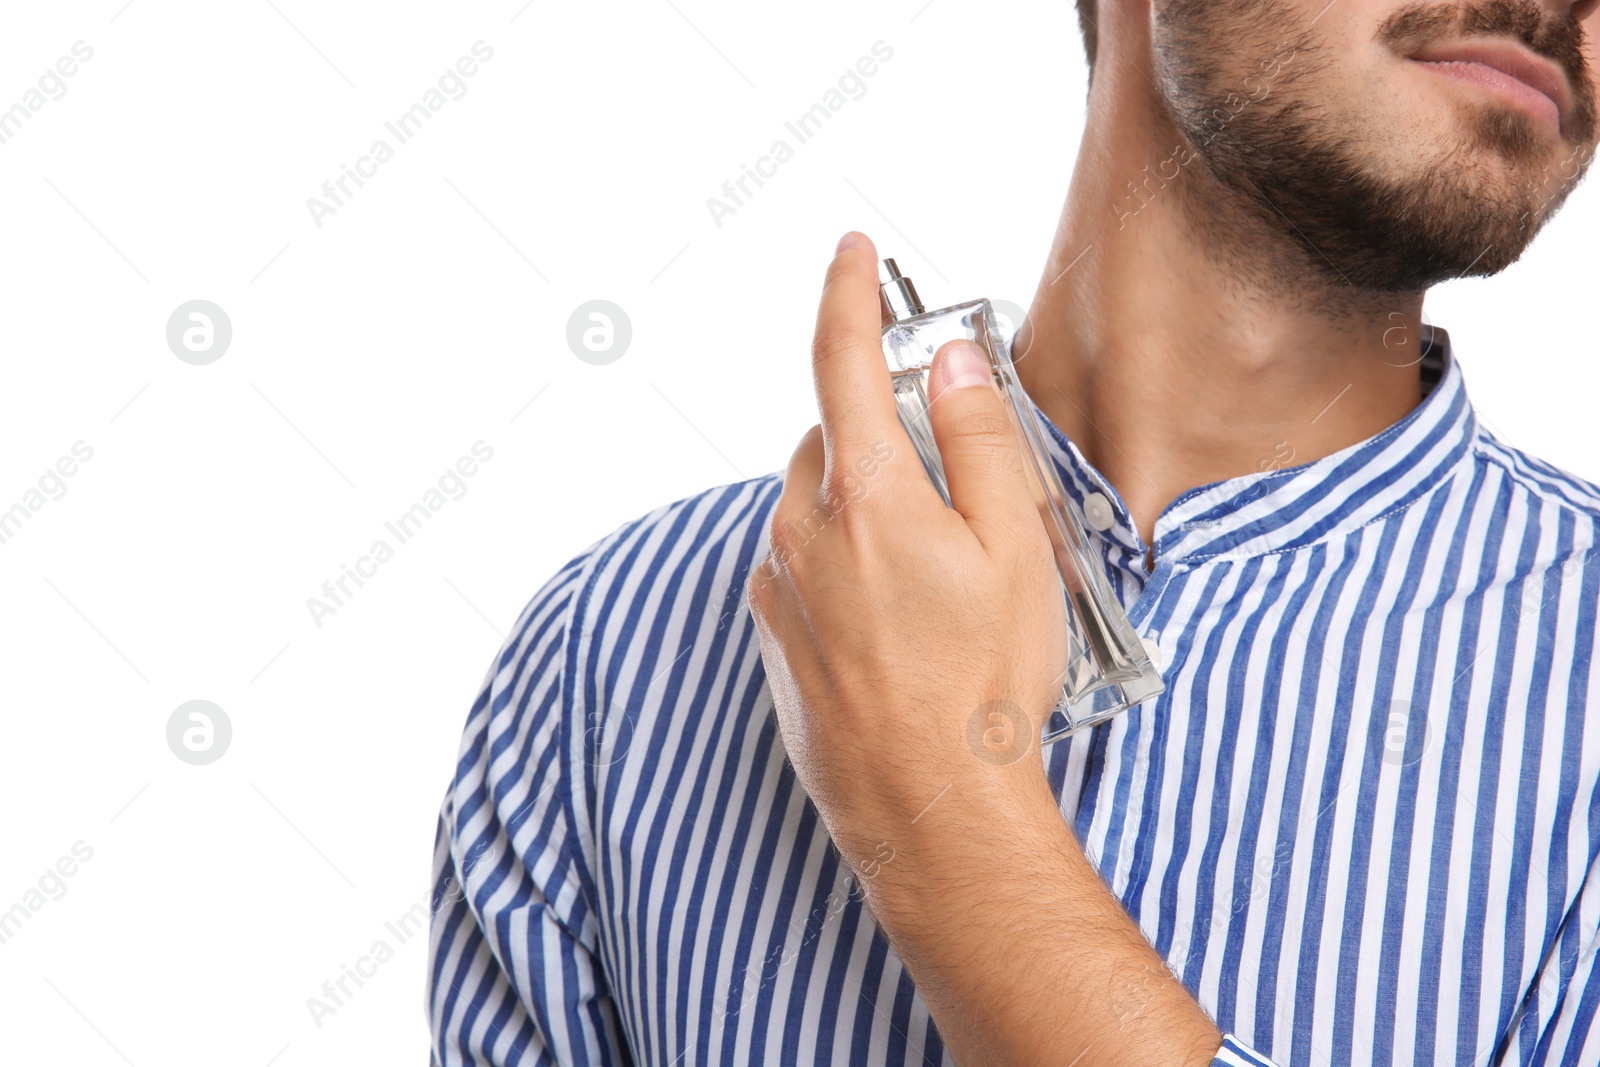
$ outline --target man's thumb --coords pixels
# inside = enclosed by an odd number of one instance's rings
[[[963,340],[944,345],[935,356],[930,376],[930,425],[943,462],[952,506],[972,525],[1004,529],[1020,522],[1039,522],[1023,466],[1025,459],[1010,409],[1003,397],[990,358],[975,343]]]

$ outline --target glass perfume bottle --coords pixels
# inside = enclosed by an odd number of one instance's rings
[[[928,380],[934,353],[948,341],[966,338],[986,352],[1021,446],[1028,482],[1051,542],[1062,587],[1068,638],[1068,663],[1059,700],[1042,729],[1042,745],[1101,722],[1160,693],[1165,686],[1088,544],[1084,517],[1063,486],[1030,403],[1015,374],[1008,344],[988,300],[980,299],[932,311],[925,310],[910,279],[902,276],[891,258],[880,262],[880,301],[883,318],[883,346],[894,385],[900,419],[930,479],[948,507],[950,499],[942,463],[929,423]]]

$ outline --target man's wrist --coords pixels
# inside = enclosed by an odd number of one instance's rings
[[[1099,881],[1049,792],[998,790],[983,782],[948,785],[898,831],[886,831],[875,856],[850,861],[876,917],[889,935],[901,930],[913,937],[922,928],[944,932],[974,928],[970,920],[951,927],[950,922],[992,905],[997,892],[1013,884],[1055,884],[1076,865]],[[863,856],[859,842],[852,852]]]

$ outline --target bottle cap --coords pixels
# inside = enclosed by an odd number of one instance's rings
[[[911,280],[901,274],[893,258],[881,260],[879,264],[880,288],[880,307],[885,321],[900,321],[924,313],[925,309]]]

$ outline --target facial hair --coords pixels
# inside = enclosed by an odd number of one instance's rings
[[[1563,131],[1571,155],[1555,167],[1540,167],[1548,142],[1529,115],[1487,102],[1466,106],[1466,138],[1438,158],[1417,158],[1390,165],[1360,139],[1362,118],[1330,110],[1327,78],[1336,76],[1333,49],[1310,21],[1279,0],[1169,0],[1157,8],[1156,84],[1170,118],[1192,147],[1204,173],[1273,235],[1300,248],[1302,262],[1325,283],[1366,292],[1418,292],[1452,277],[1494,275],[1516,261],[1581,179],[1592,160],[1596,121],[1595,91],[1582,50],[1584,32],[1573,16],[1551,16],[1532,0],[1472,0],[1466,3],[1422,3],[1397,11],[1377,31],[1377,41],[1396,49],[1413,42],[1460,37],[1512,38],[1558,63],[1568,76],[1574,99]],[[1208,238],[1226,244],[1231,234],[1214,201],[1189,191],[1187,209]]]

